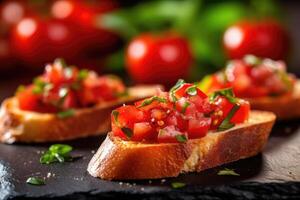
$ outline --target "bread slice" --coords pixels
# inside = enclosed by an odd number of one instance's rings
[[[93,176],[108,180],[150,179],[154,179],[168,177],[175,177],[182,173],[193,172],[197,172],[241,159],[253,156],[261,152],[266,143],[276,117],[273,113],[262,111],[251,111],[250,117],[247,123],[238,125],[231,129],[221,132],[210,132],[205,137],[198,139],[193,139],[189,140],[185,143],[158,143],[152,144],[140,143],[129,141],[124,141],[117,137],[114,137],[110,132],[105,140],[91,160],[88,166],[88,172]]]
[[[90,108],[76,109],[74,116],[63,119],[59,118],[54,114],[43,114],[35,112],[23,111],[18,108],[18,103],[15,97],[10,98],[3,101],[0,111],[0,141],[5,143],[22,142],[47,142],[68,140],[78,138],[107,133],[110,128],[110,115],[112,110],[124,103],[134,102],[134,101],[155,95],[157,91],[162,86],[156,85],[148,86],[136,86],[128,89],[128,96],[120,98],[116,101],[102,103],[96,106]]]
[[[279,120],[286,120],[296,118],[300,118],[300,80],[298,80],[295,85],[295,87],[292,94],[291,95],[287,95],[276,97],[271,97],[251,98],[247,99],[250,103],[252,109],[269,111],[274,112]]]

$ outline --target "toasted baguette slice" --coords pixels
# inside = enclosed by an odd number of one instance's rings
[[[295,85],[294,91],[291,95],[287,95],[276,97],[270,97],[252,98],[247,99],[250,103],[252,109],[270,111],[270,112],[274,112],[279,120],[284,120],[296,118],[300,118],[300,80],[298,80]]]
[[[110,114],[113,109],[121,105],[121,104],[131,102],[151,96],[155,95],[157,89],[162,86],[156,85],[150,86],[139,86],[128,88],[128,96],[124,97],[112,102],[102,103],[96,106],[90,108],[78,109],[75,112],[74,116],[63,119],[58,118],[55,114],[43,114],[35,112],[23,111],[18,108],[18,103],[15,97],[7,99],[3,102],[0,111],[0,141],[5,143],[22,142],[47,142],[68,140],[78,138],[107,133],[110,128]]]
[[[93,176],[108,180],[148,179],[154,179],[168,177],[175,177],[182,173],[193,172],[197,172],[241,159],[256,155],[261,152],[267,141],[276,117],[273,113],[262,111],[252,111],[248,122],[238,125],[231,129],[221,132],[210,132],[204,138],[188,140],[186,143],[162,143],[148,144],[129,141],[124,141],[114,136],[110,132],[88,165],[88,172]]]

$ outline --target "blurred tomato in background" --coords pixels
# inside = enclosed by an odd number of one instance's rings
[[[127,1],[113,0],[21,0],[5,0],[0,3],[0,76],[9,78],[8,74],[14,75],[15,71],[24,73],[31,72],[36,74],[42,71],[46,63],[51,62],[56,58],[64,58],[66,62],[84,68],[89,68],[102,73],[116,73],[130,83],[159,83],[169,86],[175,83],[177,79],[184,78],[188,81],[197,81],[207,74],[212,73],[224,67],[228,59],[240,58],[247,54],[287,61],[289,67],[296,64],[290,64],[292,50],[297,49],[295,34],[297,27],[289,25],[290,21],[296,19],[287,17],[285,10],[296,7],[289,1],[281,2],[274,0],[252,0],[246,1],[230,0],[226,1],[216,0],[186,0],[182,1],[170,0],[153,1],[149,0],[140,1],[134,0]]]

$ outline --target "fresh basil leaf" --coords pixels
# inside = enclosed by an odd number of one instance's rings
[[[16,95],[17,94],[24,91],[26,88],[24,85],[19,85],[16,91]]]
[[[213,102],[217,97],[222,96],[229,100],[230,102],[235,104],[237,101],[237,99],[236,99],[232,88],[228,88],[224,89],[216,91],[209,95],[209,98],[210,102]]]
[[[70,156],[70,152],[71,152],[73,148],[69,145],[61,144],[55,144],[50,146],[48,151],[47,151],[41,156],[40,161],[41,164],[50,164],[56,162],[61,162],[72,161],[72,157]]]
[[[222,175],[229,176],[239,176],[241,175],[237,173],[232,169],[225,168],[225,169],[219,171],[217,175],[221,175],[224,176]]]
[[[89,71],[87,69],[83,69],[79,71],[77,79],[80,81],[86,79],[84,78],[88,78],[87,77],[89,73]]]
[[[230,121],[234,115],[238,110],[240,107],[239,105],[235,104],[233,108],[230,111],[226,117],[222,122],[218,128],[218,131],[224,131],[231,128],[235,126],[236,125],[230,122]]]
[[[155,96],[154,95],[153,97],[146,99],[141,103],[142,104],[137,107],[138,108],[139,108],[149,105],[155,101],[161,102],[162,103],[166,103],[167,101],[166,99],[161,97]]]
[[[185,187],[187,185],[185,183],[179,182],[172,182],[171,184],[172,188],[176,189]]]
[[[177,135],[175,136],[177,141],[183,143],[187,141],[187,137],[184,135]]]
[[[181,87],[185,82],[183,79],[179,79],[175,85],[170,89],[170,94],[172,101],[175,101],[173,102],[177,101],[177,99],[174,93],[175,93],[175,91]]]
[[[186,93],[190,95],[190,96],[194,96],[197,95],[197,89],[196,85],[194,85],[186,89]]]
[[[133,132],[130,128],[124,127],[121,128],[121,129],[125,135],[129,138],[131,138],[133,136]]]
[[[116,121],[117,126],[120,126],[119,119],[118,121],[119,111],[115,110],[114,110],[113,109],[112,114],[114,118],[115,123]]]
[[[56,58],[54,61],[54,65],[59,65],[64,68],[67,68],[68,66],[65,61],[64,59],[60,58]]]
[[[34,84],[34,86],[32,92],[35,94],[39,94],[43,93],[44,89],[48,83],[47,83],[43,81],[39,78],[35,78],[33,82]]]
[[[74,109],[71,109],[63,111],[57,113],[57,117],[61,119],[67,118],[73,116],[74,116],[75,112]]]
[[[26,183],[33,185],[45,185],[45,181],[43,179],[36,177],[29,177],[26,181]]]
[[[69,153],[73,150],[72,146],[64,144],[53,144],[55,145],[51,145],[49,148],[49,152],[50,151],[54,153],[58,153],[64,155],[68,154]]]
[[[183,106],[182,109],[181,113],[182,111],[183,115],[185,113],[187,108],[190,104],[190,103],[186,101]]]
[[[57,161],[56,157],[49,151],[45,152],[40,158],[40,163],[43,164],[49,164]]]

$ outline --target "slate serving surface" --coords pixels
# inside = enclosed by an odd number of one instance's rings
[[[114,198],[131,199],[135,198],[148,199],[233,199],[300,199],[300,119],[295,121],[280,123],[275,126],[268,143],[263,153],[251,158],[246,159],[200,173],[193,173],[180,176],[176,178],[155,180],[133,181],[120,182],[116,181],[112,182],[100,180],[92,177],[86,172],[86,168],[89,161],[93,154],[98,148],[104,137],[96,137],[66,142],[74,147],[73,155],[82,157],[72,162],[60,164],[44,165],[39,163],[41,152],[46,150],[50,144],[28,145],[24,144],[10,145],[0,144],[0,199],[23,199],[27,198],[58,199],[97,199],[100,197],[110,199]],[[46,185],[42,186],[34,186],[26,184],[26,179],[31,176],[46,177]],[[5,84],[5,90],[2,90],[4,85],[0,85],[0,101],[6,96],[10,96],[17,84],[13,81],[12,84]],[[241,176],[218,176],[217,174],[220,169],[224,169],[226,167],[235,170]],[[170,187],[172,182],[185,182],[187,186],[180,189],[174,189]]]

